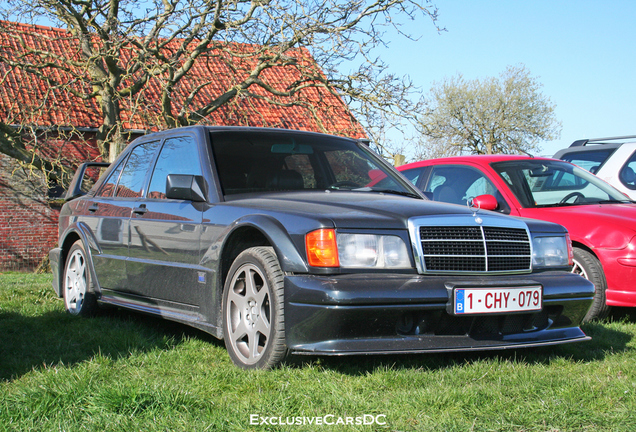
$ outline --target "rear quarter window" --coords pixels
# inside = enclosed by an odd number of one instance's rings
[[[600,168],[614,152],[616,150],[605,148],[600,150],[575,152],[567,153],[561,156],[561,159],[572,163],[594,174],[596,174]]]

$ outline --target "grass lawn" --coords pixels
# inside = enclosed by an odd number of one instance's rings
[[[51,289],[51,275],[0,273],[0,431],[141,431],[310,431],[372,431],[442,431],[636,431],[636,325],[632,316],[585,325],[584,329],[593,341],[547,348],[483,353],[329,358],[303,357],[300,362],[267,372],[245,372],[233,366],[222,343],[207,335],[181,325],[119,310],[108,310],[93,319],[69,317]]]

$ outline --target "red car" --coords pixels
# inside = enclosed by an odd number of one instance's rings
[[[465,205],[469,202],[474,206],[507,214],[559,223],[568,229],[574,248],[574,263],[573,272],[579,273],[594,283],[596,290],[594,302],[587,315],[586,320],[607,316],[610,306],[636,306],[636,215],[636,203],[608,184],[586,171],[570,163],[554,159],[519,156],[497,155],[493,156],[468,156],[443,158],[411,163],[397,168],[432,200]]]

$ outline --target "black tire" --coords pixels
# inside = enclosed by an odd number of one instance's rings
[[[603,269],[598,258],[584,249],[573,247],[574,257],[574,264],[572,272],[579,274],[587,279],[594,284],[595,288],[594,300],[583,321],[586,322],[596,319],[601,319],[607,317],[611,309],[606,303],[606,294],[607,284]]]
[[[279,365],[287,355],[285,339],[284,301],[284,277],[277,257],[272,247],[255,247],[243,251],[232,264],[225,283],[223,295],[223,324],[224,340],[229,356],[236,365],[245,369],[270,369]]]
[[[97,312],[97,301],[96,296],[92,290],[91,279],[88,264],[87,255],[82,242],[78,240],[71,247],[66,257],[62,289],[65,307],[68,313],[74,315],[87,317],[92,316]]]

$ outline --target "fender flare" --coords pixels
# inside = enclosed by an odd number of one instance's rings
[[[71,246],[64,247],[70,234],[75,234],[80,237],[87,255],[88,268],[90,273],[91,283],[89,287],[87,287],[88,290],[97,294],[101,293],[101,288],[98,281],[93,262],[93,253],[101,254],[102,252],[98,242],[89,226],[82,222],[75,222],[68,227],[60,238],[61,238],[60,244],[64,255],[64,262],[59,271],[59,278],[60,294],[63,286],[64,270],[66,262],[69,247]]]
[[[246,227],[251,227],[256,229],[262,233],[273,247],[280,262],[281,268],[284,272],[292,272],[307,273],[308,269],[307,265],[292,240],[287,231],[279,221],[272,217],[264,215],[248,215],[237,220],[229,226],[230,229],[223,239],[221,250],[225,248],[227,240],[231,238],[233,233],[239,229]]]

